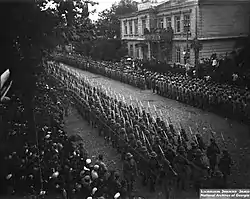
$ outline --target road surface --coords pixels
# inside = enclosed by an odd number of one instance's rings
[[[107,90],[112,90],[117,96],[119,94],[124,97],[127,103],[132,103],[135,107],[137,104],[136,100],[141,101],[145,108],[150,103],[151,114],[156,115],[153,106],[155,106],[158,113],[161,111],[166,120],[169,116],[172,122],[177,125],[181,123],[187,131],[191,126],[192,131],[200,133],[204,138],[207,143],[211,137],[211,128],[214,132],[216,138],[221,148],[227,148],[232,156],[234,163],[232,170],[232,174],[229,180],[232,188],[237,187],[241,188],[244,187],[250,187],[250,172],[249,168],[250,164],[250,154],[249,145],[250,147],[249,131],[248,127],[242,123],[227,119],[206,111],[201,110],[179,102],[154,94],[149,90],[142,90],[120,82],[92,73],[71,67],[79,73],[81,77],[89,79],[91,83],[96,86],[101,86]]]

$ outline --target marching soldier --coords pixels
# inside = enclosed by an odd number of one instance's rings
[[[156,181],[158,176],[159,166],[160,166],[158,161],[157,159],[157,155],[154,151],[150,153],[150,157],[151,155],[149,162],[149,169],[150,169],[149,171],[150,191],[153,192],[155,191]]]
[[[161,176],[162,182],[162,190],[164,194],[164,198],[166,199],[170,199],[174,198],[174,191],[176,184],[176,177],[178,176],[177,172],[173,169],[169,161],[164,156],[163,161],[163,172]]]
[[[133,155],[131,153],[127,153],[125,159],[123,166],[123,174],[128,186],[128,190],[130,193],[132,192],[134,187],[135,177],[138,176],[137,164],[136,163],[134,159],[133,160]]]
[[[197,152],[198,149],[196,144],[193,142],[191,144],[191,148],[188,152],[188,156],[187,157],[189,161],[193,161]]]
[[[218,164],[219,169],[222,173],[223,174],[224,186],[227,187],[227,179],[231,172],[232,161],[230,155],[227,150],[223,150],[223,155],[219,161],[219,166]]]
[[[133,153],[143,174],[146,169],[148,171],[143,176],[144,185],[149,178],[150,182],[150,187],[153,192],[154,190],[160,166],[160,162],[158,159],[159,150],[157,146],[162,144],[164,151],[164,153],[170,162],[173,163],[177,170],[181,170],[183,173],[178,177],[178,181],[181,188],[185,188],[185,182],[189,175],[184,172],[185,169],[179,169],[187,165],[180,156],[185,156],[185,143],[189,141],[185,132],[183,131],[180,132],[181,136],[176,133],[172,124],[169,125],[170,131],[161,122],[158,117],[156,123],[152,123],[152,116],[144,111],[137,110],[133,107],[125,104],[120,105],[120,101],[109,98],[100,91],[100,89],[92,88],[90,84],[85,84],[86,90],[84,93],[89,96],[84,99],[88,102],[86,103],[79,104],[79,108],[89,103],[89,113],[91,113],[91,121],[93,121],[100,126],[100,122],[97,118],[102,118],[105,125],[109,129],[109,133],[104,133],[112,140],[114,147],[118,142],[118,150],[125,156],[127,149]],[[180,88],[186,84],[175,78],[166,77],[166,80],[159,78],[158,79],[155,74],[151,76],[154,85],[153,92],[157,91],[161,96],[163,92],[167,92],[173,98],[179,98],[179,100],[186,100],[198,105],[203,103],[203,96],[201,91],[191,84],[183,87],[186,89]],[[207,168],[203,162],[202,157],[202,153],[198,148],[205,150],[205,146],[199,140],[199,136],[197,136],[197,145],[192,143],[192,149],[188,151],[188,159],[199,165],[205,172]],[[138,87],[141,82],[140,75],[133,76],[133,74],[129,72],[124,78],[128,78],[129,84],[136,84]],[[215,159],[213,154],[215,146],[211,143],[207,151],[209,157],[210,163]],[[199,176],[203,176],[204,172],[199,175],[194,175],[196,188],[201,187],[202,183]],[[110,69],[106,71],[113,76],[119,76],[121,74],[115,70]],[[153,151],[149,157],[147,148],[142,145],[142,140],[144,145],[150,145],[150,151],[153,147]],[[130,184],[133,184],[131,179],[128,174],[126,177]],[[178,136],[182,138],[180,142],[176,142],[176,137]],[[163,81],[166,82],[166,89],[161,85]],[[220,169],[224,169],[221,158]],[[198,169],[193,169],[193,173],[198,172],[195,170],[201,171]],[[144,136],[148,139],[147,142],[142,138]],[[212,165],[213,171],[217,162]],[[157,89],[157,81],[161,86]],[[130,157],[132,154],[128,152],[127,157]],[[125,160],[125,162],[129,165],[130,161]],[[152,145],[154,137],[156,142]],[[219,155],[219,149],[215,154]],[[175,155],[177,151],[180,155]],[[140,167],[145,164],[145,168]],[[118,118],[121,118],[125,120],[119,120]],[[198,181],[196,180],[196,176],[198,176]],[[193,93],[197,91],[197,95]],[[118,107],[118,112],[115,108]],[[140,143],[135,141],[140,140]],[[137,146],[136,150],[133,149]],[[128,140],[128,134],[130,139]],[[100,101],[98,96],[100,96]]]
[[[186,158],[187,156],[185,152],[184,146],[183,148],[182,145],[179,149],[179,153],[174,159],[173,164],[175,169],[178,174],[177,181],[177,185],[179,189],[184,190],[187,188],[187,184],[186,183],[188,179],[190,172],[189,166]]]
[[[193,161],[194,165],[198,166],[197,167],[196,169],[193,169],[194,175],[193,177],[195,190],[196,190],[198,194],[199,193],[199,189],[201,189],[203,185],[204,181],[204,179],[207,173],[207,169],[208,169],[206,164],[204,162],[202,157],[203,155],[201,151],[201,150],[198,149],[196,152],[195,157]]]
[[[214,139],[210,139],[211,144],[208,146],[207,151],[207,156],[209,160],[210,168],[210,170],[212,176],[215,170],[215,168],[217,164],[218,158],[219,153],[220,155],[220,150]]]
[[[199,150],[200,148],[203,152],[206,148],[206,146],[200,134],[196,134],[197,141],[199,146]]]

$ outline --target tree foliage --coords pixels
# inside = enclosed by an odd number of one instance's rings
[[[100,13],[99,14],[99,18],[96,23],[97,32],[99,36],[102,36],[106,38],[119,38],[120,36],[120,22],[119,17],[123,15],[124,15],[137,11],[137,4],[135,1],[127,0],[121,0],[121,1],[115,4],[114,3],[110,9],[106,9]]]
[[[92,47],[90,54],[91,55],[93,59],[111,61],[118,61],[124,56],[127,54],[126,48],[124,46],[121,40],[117,39],[99,39],[95,41]]]
[[[41,62],[44,55],[52,50],[56,45],[77,39],[76,35],[80,32],[84,32],[88,26],[79,27],[80,25],[87,17],[89,13],[87,7],[89,3],[94,5],[94,2],[87,2],[79,0],[56,1],[41,0],[37,1],[18,2],[2,3],[0,7],[0,18],[2,26],[3,27],[0,34],[1,46],[1,58],[2,63],[0,72],[2,72],[8,68],[10,69],[15,88],[18,88],[25,97],[24,98],[25,111],[29,120],[30,132],[34,132],[34,126],[33,108],[31,107],[35,85],[35,75],[37,68]]]

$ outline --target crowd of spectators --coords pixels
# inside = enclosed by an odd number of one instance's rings
[[[64,85],[59,84],[53,79],[42,73],[39,77],[33,103],[36,126],[36,132],[29,132],[27,124],[27,118],[24,113],[23,96],[19,93],[13,90],[9,92],[10,101],[0,104],[0,109],[2,118],[1,127],[1,137],[0,160],[1,164],[0,177],[0,193],[5,195],[28,196],[33,196],[37,198],[52,197],[65,198],[98,198],[102,199],[109,198],[124,198],[126,190],[120,181],[118,172],[108,170],[103,160],[103,155],[100,154],[98,159],[91,162],[79,136],[75,135],[68,136],[64,130],[64,116],[67,116],[70,104],[74,102],[60,88]],[[29,134],[36,134],[36,140],[31,140]]]

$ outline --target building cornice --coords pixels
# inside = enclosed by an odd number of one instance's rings
[[[223,0],[199,0],[199,5],[202,5],[200,6],[205,5],[237,5],[241,3],[244,3],[249,4],[249,0],[225,0],[227,1]]]
[[[128,18],[136,17],[143,14],[150,14],[154,12],[154,9],[153,8],[149,8],[144,10],[134,12],[129,14],[125,15],[119,17],[120,20]]]
[[[160,9],[156,9],[158,13],[159,13],[172,10],[177,10],[185,8],[189,8],[195,6],[199,5],[198,4],[198,2],[183,2],[183,3],[172,5],[170,4],[165,7]]]
[[[201,41],[218,40],[223,40],[232,39],[241,38],[245,38],[249,36],[247,35],[241,35],[237,36],[223,36],[209,37],[202,37],[197,39]]]

